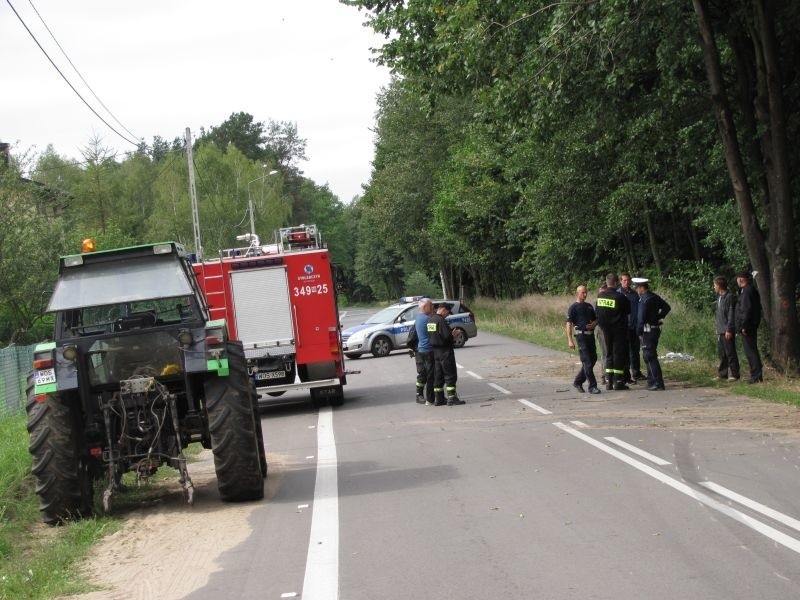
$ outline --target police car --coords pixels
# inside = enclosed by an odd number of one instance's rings
[[[383,309],[361,324],[342,330],[343,353],[349,358],[359,358],[362,354],[369,353],[376,357],[386,356],[393,350],[405,348],[409,332],[419,312],[418,303],[419,297],[401,297],[399,302]],[[464,303],[454,300],[433,300],[434,305],[443,302],[452,304],[453,308],[447,320],[453,330],[460,329],[461,336],[455,336],[455,347],[462,347],[468,339],[477,336],[477,328],[474,315]]]

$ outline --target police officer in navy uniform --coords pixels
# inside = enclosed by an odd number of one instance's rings
[[[628,390],[625,374],[629,363],[627,337],[628,333],[627,327],[630,304],[627,298],[617,290],[618,282],[616,274],[610,272],[606,277],[607,289],[599,293],[596,303],[596,311],[598,324],[602,331],[605,341],[605,370],[607,390]]]
[[[576,338],[582,367],[574,379],[573,386],[579,393],[584,393],[583,383],[588,380],[589,385],[588,392],[595,395],[600,393],[594,373],[593,368],[597,360],[597,353],[594,332],[597,321],[594,307],[586,301],[587,289],[586,285],[579,285],[576,290],[576,301],[568,309],[566,321],[566,329],[568,344],[572,350],[576,347],[575,337]]]
[[[456,391],[457,373],[453,344],[454,336],[446,320],[452,309],[452,305],[443,301],[436,306],[436,312],[428,318],[427,329],[434,356],[434,406],[440,406],[445,404],[449,406],[466,404],[458,396]]]
[[[637,331],[641,339],[642,357],[647,366],[648,374],[648,391],[664,390],[665,386],[657,352],[663,320],[671,309],[670,305],[658,295],[649,290],[649,280],[644,278],[634,278],[633,280],[640,298],[639,303],[639,310],[637,322]]]

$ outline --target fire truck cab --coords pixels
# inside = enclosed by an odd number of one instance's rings
[[[267,402],[261,395],[279,396],[288,390],[310,388],[312,403],[317,406],[326,402],[337,406],[343,402],[343,387],[346,383],[334,273],[328,249],[322,244],[319,232],[314,224],[278,229],[273,244],[262,245],[257,235],[247,233],[236,238],[250,243],[248,247],[221,250],[218,258],[195,261],[193,267],[209,307],[211,319],[226,318],[230,338],[242,342],[248,366],[248,372],[259,393],[259,403]]]

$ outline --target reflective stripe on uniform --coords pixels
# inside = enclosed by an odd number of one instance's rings
[[[604,307],[614,309],[616,306],[616,300],[612,298],[597,298],[597,307]]]
[[[429,332],[436,332],[437,328],[437,327],[436,323],[430,323],[430,322],[426,324],[426,330]]]

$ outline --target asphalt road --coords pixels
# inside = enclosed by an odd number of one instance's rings
[[[567,355],[482,332],[455,355],[459,366],[459,393],[466,406],[427,407],[414,403],[414,363],[405,352],[348,361],[349,374],[342,408],[313,410],[302,393],[286,394],[287,404],[266,409],[262,414],[270,470],[270,497],[253,513],[251,537],[219,559],[220,570],[188,598],[283,598],[363,600],[524,598],[529,599],[800,599],[800,444],[797,436],[758,430],[713,417],[718,411],[734,410],[741,401],[699,388],[647,393],[642,389],[582,396],[569,388],[574,361]],[[361,315],[350,313],[345,320],[347,326]]]

